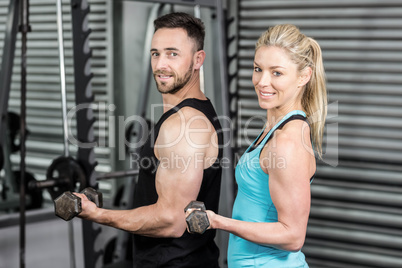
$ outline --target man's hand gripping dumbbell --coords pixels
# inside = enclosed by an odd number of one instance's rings
[[[69,221],[82,212],[82,202],[81,198],[71,192],[65,192],[54,200],[55,208],[55,214],[66,221]],[[83,194],[88,200],[92,202],[98,207],[103,207],[103,202],[102,193],[96,191],[95,189],[88,187],[83,190],[80,194]]]

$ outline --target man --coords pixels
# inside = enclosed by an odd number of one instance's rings
[[[134,233],[134,267],[218,267],[219,250],[214,242],[215,231],[209,229],[203,235],[186,233],[185,215],[183,210],[191,200],[203,201],[207,208],[217,212],[218,207],[221,179],[220,160],[222,156],[223,138],[221,128],[212,104],[200,90],[200,79],[199,72],[205,58],[203,47],[205,32],[203,22],[185,13],[172,13],[159,18],[154,22],[155,30],[150,50],[152,68],[157,87],[163,98],[164,113],[152,131],[140,154],[142,159],[147,158],[151,164],[140,168],[139,178],[134,195],[134,210],[110,210],[98,208],[82,194],[76,194],[83,199],[80,217]]]

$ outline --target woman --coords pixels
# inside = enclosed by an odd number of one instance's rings
[[[327,99],[326,94],[325,77],[322,60],[321,50],[317,42],[301,33],[295,25],[277,25],[263,33],[256,44],[253,75],[252,79],[261,109],[267,110],[267,120],[264,129],[243,155],[236,167],[236,180],[239,188],[233,209],[232,219],[207,211],[211,228],[224,230],[230,232],[228,255],[228,264],[230,268],[245,267],[308,267],[304,255],[300,250],[304,243],[310,208],[310,185],[316,169],[314,149],[321,158],[323,132],[326,114]]]

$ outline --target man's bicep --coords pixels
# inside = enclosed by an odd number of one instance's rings
[[[175,207],[180,206],[180,212],[186,206],[188,202],[197,198],[202,182],[205,165],[205,159],[207,155],[208,146],[201,146],[211,142],[211,137],[213,130],[202,121],[200,125],[196,128],[196,121],[191,118],[201,118],[198,111],[191,109],[185,109],[182,116],[171,117],[167,122],[163,124],[160,130],[156,145],[155,152],[160,162],[158,168],[156,176],[156,187],[159,198],[158,202],[163,202]],[[184,125],[182,117],[186,120]]]
[[[179,208],[181,211],[188,203],[188,202],[197,198],[201,186],[203,175],[204,158],[205,154],[201,151],[197,150],[185,143],[179,143],[171,148],[164,148],[159,150],[160,157],[160,161],[156,175],[156,189],[159,197],[158,202],[162,202],[166,205],[167,203],[171,207]]]

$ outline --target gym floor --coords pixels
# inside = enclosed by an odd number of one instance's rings
[[[25,262],[27,268],[70,268],[70,257],[68,229],[68,223],[55,217],[53,208],[43,209],[39,212],[35,211],[31,211],[27,212],[26,238]],[[1,239],[0,248],[0,268],[15,268],[20,266],[19,255],[19,227],[18,223],[19,219],[18,214],[11,216],[5,215],[0,216],[3,226],[0,226],[0,235]],[[81,220],[73,220],[75,243],[75,248],[76,268],[84,268],[83,259]]]

